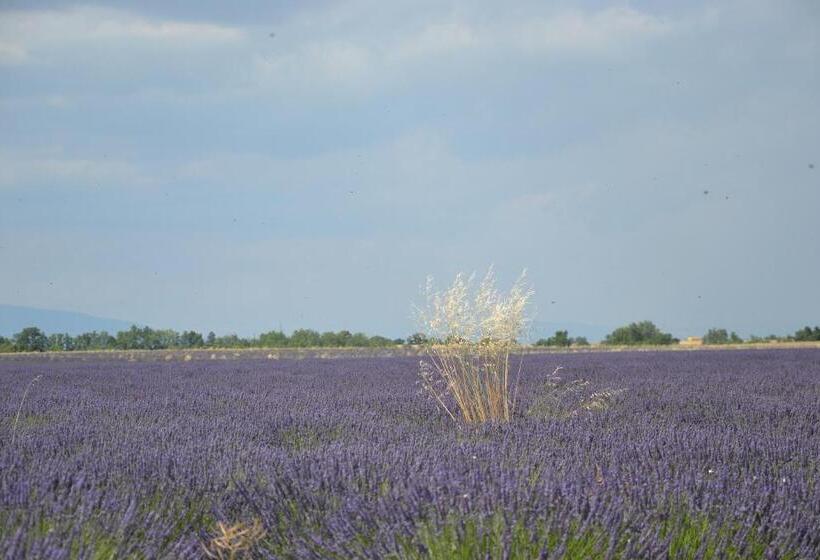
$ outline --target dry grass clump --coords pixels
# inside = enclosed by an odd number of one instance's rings
[[[524,271],[506,296],[499,293],[496,286],[492,266],[479,285],[474,289],[474,274],[467,278],[459,273],[450,287],[442,291],[434,291],[432,279],[428,278],[426,290],[427,308],[418,311],[419,320],[430,341],[427,348],[429,361],[422,361],[420,367],[420,382],[423,392],[429,396],[455,421],[458,414],[466,422],[472,424],[490,421],[509,421],[515,408],[518,371],[511,373],[510,356],[518,346],[518,340],[528,323],[527,307],[534,292],[526,285],[526,276]]]
[[[605,410],[613,406],[620,397],[626,393],[626,389],[615,389],[609,388],[591,393],[587,392],[591,383],[584,379],[565,380],[557,375],[563,368],[559,366],[548,376],[540,394],[536,397],[528,412],[530,416],[560,418],[573,417],[585,412],[592,412]]]
[[[215,535],[203,544],[203,550],[208,558],[220,560],[237,560],[250,553],[259,541],[264,537],[266,533],[260,521],[257,519],[250,523],[237,522],[231,525],[226,525],[221,522],[217,523]]]
[[[625,393],[625,389],[606,389],[606,390],[595,392],[591,394],[582,400],[579,408],[590,411],[603,410],[610,407],[617,397]]]

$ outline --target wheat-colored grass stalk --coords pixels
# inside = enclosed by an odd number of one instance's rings
[[[29,391],[33,384],[39,381],[42,377],[42,375],[38,375],[29,382],[26,388],[19,404],[17,413],[16,414],[12,429],[11,445],[13,445],[15,440],[17,427],[24,402]]]
[[[492,266],[477,288],[473,290],[474,274],[466,278],[460,273],[448,289],[438,292],[434,290],[432,279],[428,278],[426,290],[427,304],[425,308],[417,311],[420,325],[430,339],[427,350],[429,360],[421,363],[419,373],[422,390],[455,421],[459,415],[465,422],[472,424],[490,421],[510,421],[515,408],[520,361],[517,372],[511,370],[510,357],[518,346],[518,340],[528,323],[527,307],[533,293],[526,284],[526,273],[522,273],[507,296],[500,294],[496,288]]]
[[[220,560],[236,560],[251,552],[255,545],[264,537],[266,533],[260,521],[256,519],[251,524],[239,522],[229,525],[219,522],[216,527],[214,536],[202,545],[205,554],[210,558]]]

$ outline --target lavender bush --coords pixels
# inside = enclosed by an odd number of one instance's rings
[[[199,361],[155,363],[116,361],[0,361],[0,558],[203,558],[231,536],[254,533],[238,554],[258,558],[818,558],[820,549],[820,350],[767,350],[763,351],[637,352],[525,356],[516,416],[508,423],[471,426],[455,423],[415,393],[418,358]],[[558,364],[560,377],[572,385],[556,403],[552,375]],[[605,390],[619,392],[600,406],[579,406]],[[41,378],[20,405],[26,386],[39,374]]]

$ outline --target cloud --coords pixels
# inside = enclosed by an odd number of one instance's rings
[[[28,58],[28,54],[26,50],[22,45],[13,43],[0,42],[0,65],[14,65],[24,63]]]
[[[67,9],[0,11],[0,63],[11,71],[4,97],[46,97],[58,94],[68,97],[122,95],[148,91],[191,93],[221,91],[235,84],[239,71],[246,72],[250,57],[244,29],[213,23],[153,19],[130,12],[91,6],[82,6]]]
[[[254,58],[255,67],[252,79],[261,89],[313,91],[323,92],[325,87],[341,86],[345,92],[374,93],[440,76],[442,72],[486,71],[487,66],[504,65],[523,56],[557,58],[564,56],[609,57],[642,42],[662,38],[675,28],[670,21],[630,8],[610,8],[594,11],[562,11],[519,14],[515,17],[494,17],[478,8],[469,16],[433,12],[410,16],[397,10],[395,19],[382,16],[383,21],[371,22],[369,4],[352,4],[345,15],[319,13],[285,23],[277,34],[277,42]],[[357,21],[369,21],[368,25],[359,25]],[[389,35],[380,29],[390,29]]]
[[[238,41],[243,38],[243,32],[237,28],[209,23],[201,23],[153,20],[128,12],[96,7],[85,6],[64,10],[0,11],[0,33],[4,38],[13,40],[15,48],[35,51],[57,46],[114,42],[125,44],[139,42],[164,43],[166,47],[187,48]]]
[[[574,51],[586,53],[602,53],[612,49],[617,49],[644,40],[660,37],[672,30],[672,24],[659,18],[630,8],[609,8],[595,12],[582,12],[574,11],[556,14],[551,17],[540,18],[517,25],[507,36],[508,40],[523,50],[542,53]]]
[[[68,189],[75,188],[110,187],[125,186],[144,186],[152,182],[134,163],[122,160],[103,158],[95,159],[71,156],[60,152],[36,152],[0,150],[0,189],[17,189],[47,187],[55,187]]]
[[[51,95],[53,84],[64,82],[77,92],[151,88],[155,84],[162,83],[165,89],[179,88],[183,72],[200,82],[213,78],[204,70],[214,68],[221,81],[230,76],[231,66],[224,60],[226,51],[230,53],[244,44],[244,31],[238,28],[210,23],[158,20],[150,19],[130,12],[90,6],[83,6],[62,10],[0,11],[0,64],[21,71],[42,73],[42,79],[18,81],[9,90],[18,94]]]
[[[387,93],[392,94],[438,80],[443,76],[458,76],[462,79],[483,75],[487,67],[515,68],[508,62],[522,58],[559,60],[564,56],[609,57],[639,42],[663,37],[673,26],[669,22],[632,8],[610,8],[598,10],[547,11],[536,6],[511,16],[493,13],[491,6],[453,12],[434,5],[421,9],[382,10],[370,1],[342,3],[332,8],[297,13],[276,24],[273,37],[268,26],[234,26],[215,23],[150,18],[128,11],[89,6],[58,10],[0,11],[0,65],[39,65],[49,73],[72,67],[71,87],[81,92],[91,84],[114,91],[182,91],[185,95],[221,92],[242,96],[266,96],[277,99],[296,96],[307,101],[360,98]],[[43,91],[52,80],[36,82],[39,94],[52,95],[53,91]]]
[[[480,47],[481,39],[475,27],[463,22],[452,21],[448,22],[431,23],[415,34],[411,34],[399,41],[384,58],[397,60],[420,57],[426,58],[442,54]]]

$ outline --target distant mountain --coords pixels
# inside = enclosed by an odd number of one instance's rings
[[[529,331],[529,338],[531,343],[541,338],[548,338],[553,335],[559,330],[567,330],[569,336],[573,338],[581,336],[587,338],[589,342],[600,342],[614,329],[606,326],[572,322],[552,322],[534,321],[531,325]]]
[[[132,323],[120,320],[98,317],[83,313],[68,311],[44,309],[0,304],[0,335],[9,337],[27,327],[34,326],[39,328],[47,334],[64,333],[75,335],[85,332],[105,330],[112,334],[130,328]]]

